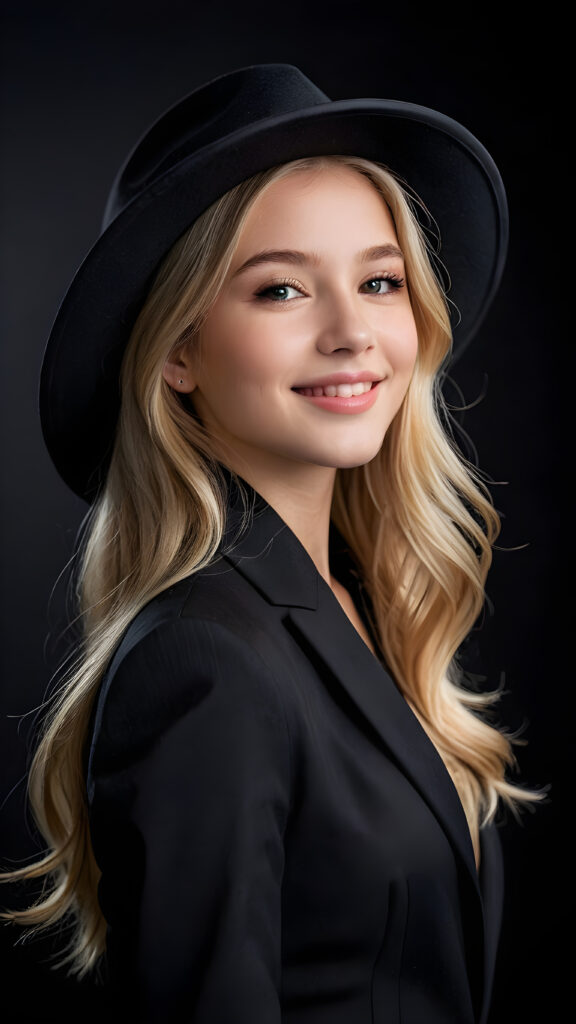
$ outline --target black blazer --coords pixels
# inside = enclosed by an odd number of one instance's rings
[[[365,645],[302,546],[280,517],[260,499],[252,526],[228,555],[154,599],[133,621],[108,670],[97,702],[88,769],[93,844],[102,873],[100,900],[107,922],[111,1019],[202,1024],[475,1024],[486,1021],[500,920],[502,877],[499,841],[494,828],[483,830],[479,878],[463,809],[444,764],[384,666]],[[331,569],[367,613],[351,560],[334,530]],[[227,544],[237,525],[237,507],[231,509]]]

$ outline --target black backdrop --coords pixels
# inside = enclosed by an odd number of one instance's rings
[[[562,442],[568,430],[572,370],[570,318],[560,319],[562,257],[561,238],[570,224],[570,202],[560,136],[564,25],[549,27],[547,10],[532,24],[496,25],[496,13],[484,5],[453,11],[445,6],[425,16],[401,5],[302,2],[196,5],[178,0],[34,4],[3,2],[3,338],[1,346],[2,530],[2,665],[0,822],[2,863],[7,867],[35,851],[32,830],[24,819],[24,774],[31,713],[42,699],[55,658],[64,592],[56,581],[69,556],[84,507],[59,480],[43,448],[36,409],[37,376],[42,350],[59,302],[72,275],[97,234],[108,187],[128,149],[152,119],[187,92],[212,77],[245,64],[274,61],[296,63],[334,99],[355,96],[389,96],[435,107],[463,122],[483,141],[500,166],[509,194],[512,229],[510,256],[501,291],[476,341],[452,372],[470,409],[459,418],[476,445],[480,464],[497,483],[492,490],[505,522],[488,589],[492,610],[470,646],[470,658],[493,686],[506,681],[499,717],[513,730],[523,726],[528,746],[517,748],[522,778],[531,785],[552,784],[547,805],[502,829],[509,883],[492,1022],[560,1020],[570,973],[565,933],[573,919],[571,853],[566,840],[573,731],[570,669],[565,652],[571,623],[563,614],[571,588],[568,501],[571,464]],[[49,970],[46,939],[13,948],[14,929],[3,928],[0,937],[1,998],[12,1022],[99,1020],[98,993]]]

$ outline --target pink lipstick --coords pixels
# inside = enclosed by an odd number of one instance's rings
[[[343,414],[354,414],[366,411],[373,405],[376,400],[381,378],[376,378],[373,374],[365,373],[351,374],[334,374],[315,382],[292,389],[304,399],[327,411]]]

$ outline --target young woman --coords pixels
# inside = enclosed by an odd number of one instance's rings
[[[56,320],[44,360],[40,407],[47,446],[63,479],[90,503],[77,571],[84,640],[55,700],[30,775],[31,803],[49,847],[45,858],[11,877],[48,876],[52,885],[38,904],[11,917],[30,927],[73,921],[67,961],[80,974],[97,969],[110,990],[110,1015],[122,1020],[211,1024],[468,1024],[487,1020],[503,884],[494,818],[501,801],[513,807],[534,797],[505,777],[513,761],[509,740],[483,714],[494,698],[465,688],[456,653],[480,613],[498,518],[481,478],[455,448],[439,385],[453,344],[462,349],[477,328],[498,285],[506,252],[507,207],[499,174],[485,149],[461,126],[434,111],[386,99],[331,102],[292,66],[262,65],[225,75],[184,99],[149,130],[132,153],[112,189],[103,232],[72,284]]]

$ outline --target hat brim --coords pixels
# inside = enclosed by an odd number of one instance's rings
[[[386,165],[420,197],[439,227],[440,259],[449,272],[455,355],[461,353],[477,331],[488,310],[503,274],[508,238],[508,214],[504,187],[496,165],[481,143],[456,121],[428,108],[393,100],[353,99],[318,104],[302,111],[267,118],[233,133],[182,160],[134,200],[106,227],[78,270],[59,309],[45,350],[40,383],[40,414],[45,443],[59,473],[76,494],[92,501],[105,475],[111,453],[120,401],[118,378],[127,339],[161,260],[181,235],[217,198],[254,174],[301,157],[342,154],[363,157]]]

